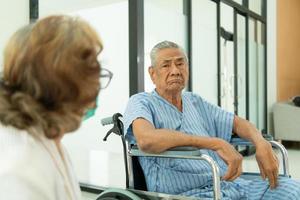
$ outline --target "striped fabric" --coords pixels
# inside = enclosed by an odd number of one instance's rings
[[[211,137],[218,137],[228,141],[231,139],[233,121],[234,115],[221,109],[205,101],[199,96],[189,92],[182,92],[183,111],[181,113],[178,109],[163,98],[155,91],[155,90],[151,93],[140,93],[132,96],[129,101],[124,116],[124,126],[126,134],[126,138],[131,144],[135,144],[136,141],[133,135],[131,125],[134,120],[141,117],[147,120],[157,128],[163,128],[175,130],[183,132],[187,134]],[[149,191],[206,198],[213,198],[211,167],[204,161],[162,158],[152,158],[140,157],[139,160],[145,174],[147,185]],[[221,181],[221,186],[223,199],[261,199],[263,195],[268,199],[274,199],[274,195],[278,193],[278,198],[282,197],[280,191],[268,189],[268,182],[259,179],[252,181],[239,178],[232,182]],[[285,200],[287,194],[286,190],[291,190],[289,194],[300,196],[300,186],[298,182],[282,178],[280,186],[285,189]],[[220,169],[220,174],[223,176],[227,169],[227,167],[223,160],[214,152],[209,150],[199,150],[204,154],[211,156],[217,163]]]

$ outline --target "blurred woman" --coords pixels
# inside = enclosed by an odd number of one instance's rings
[[[95,108],[96,104],[96,98],[100,89],[100,65],[96,58],[102,49],[102,44],[97,34],[90,25],[81,19],[68,16],[49,16],[19,30],[10,38],[4,53],[4,67],[1,79],[0,92],[0,199],[14,199],[47,200],[59,199],[63,200],[70,199],[80,199],[81,195],[78,183],[76,179],[68,155],[60,142],[65,133],[75,131],[79,126],[86,113]]]

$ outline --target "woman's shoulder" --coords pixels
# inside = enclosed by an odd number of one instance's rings
[[[1,162],[0,171],[0,186],[7,187],[16,188],[17,192],[23,191],[26,194],[32,194],[34,198],[40,192],[44,192],[44,197],[53,193],[56,183],[57,172],[56,172],[54,167],[49,158],[44,152],[42,147],[34,137],[30,134],[25,131],[15,129],[11,127],[6,127],[0,124],[0,164]]]
[[[26,131],[17,129],[13,127],[9,126],[5,126],[1,124],[0,125],[0,142],[1,140],[0,147],[0,154],[2,154],[1,159],[3,155],[5,158],[6,156],[4,155],[8,155],[10,154],[13,158],[16,156],[21,155],[19,156],[26,154],[29,147],[31,147],[30,143],[33,143],[33,139]]]
[[[0,142],[1,140],[0,147],[0,153],[17,153],[17,152],[25,154],[29,150],[34,147],[37,142],[35,138],[25,130],[20,130],[11,126],[5,126],[1,124],[0,125]]]
[[[17,173],[21,168],[23,172],[27,170],[31,171],[33,168],[38,174],[43,168],[43,166],[47,165],[50,172],[51,166],[48,158],[45,153],[42,146],[36,138],[32,135],[23,130],[19,130],[12,127],[6,127],[0,124],[0,164],[1,162],[0,173],[12,171]]]

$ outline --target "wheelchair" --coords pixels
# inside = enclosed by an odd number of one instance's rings
[[[152,192],[147,191],[146,181],[141,167],[138,160],[139,156],[150,157],[173,158],[202,160],[206,161],[211,167],[213,179],[213,188],[214,200],[218,200],[221,199],[220,183],[220,176],[219,169],[215,161],[209,156],[201,153],[198,148],[190,147],[178,147],[170,149],[169,150],[159,154],[153,154],[140,151],[136,145],[130,145],[126,146],[123,123],[120,119],[123,116],[119,113],[115,113],[113,116],[102,119],[101,122],[103,126],[113,124],[113,126],[107,133],[103,139],[105,142],[111,133],[115,133],[121,137],[123,148],[124,163],[126,176],[126,189],[109,188],[103,191],[97,198],[97,200],[167,200],[165,199],[174,200],[187,200],[200,199],[198,198]],[[263,134],[264,138],[270,142],[273,148],[275,148],[279,150],[282,156],[283,169],[283,173],[278,176],[290,177],[288,157],[287,151],[284,146],[273,140],[272,135]],[[232,137],[231,141],[230,143],[234,146],[251,146],[251,143],[238,137]],[[259,173],[245,172],[240,176],[247,179],[252,179],[260,176]]]

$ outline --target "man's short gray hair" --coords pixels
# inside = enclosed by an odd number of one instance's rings
[[[179,49],[184,55],[186,62],[188,62],[188,59],[186,54],[182,47],[175,43],[170,41],[163,41],[155,45],[152,49],[150,53],[151,65],[152,66],[154,67],[156,64],[156,60],[157,54],[160,50],[164,49],[173,48]]]

